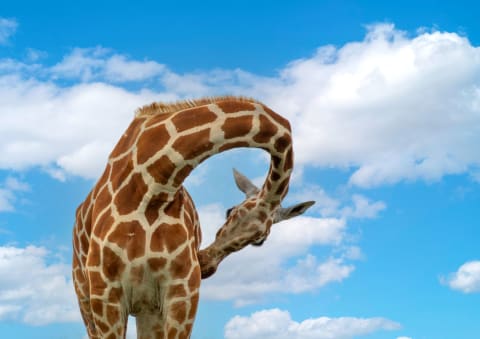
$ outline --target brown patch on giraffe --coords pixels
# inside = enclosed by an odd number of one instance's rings
[[[199,288],[201,279],[201,271],[200,266],[197,266],[194,270],[189,278],[188,283],[188,287],[190,292],[192,292]]]
[[[286,190],[288,189],[289,179],[290,178],[285,178],[280,184],[277,189],[275,193],[277,195],[278,195],[282,196],[286,194]]]
[[[278,130],[277,126],[273,123],[266,117],[264,115],[260,115],[259,118],[260,126],[259,131],[253,138],[254,141],[260,144],[265,144],[269,142],[273,136],[275,136],[278,131]]]
[[[291,147],[287,152],[285,158],[284,170],[285,172],[293,168],[293,152]]]
[[[145,119],[134,119],[130,125],[120,139],[117,144],[114,148],[110,155],[111,158],[114,158],[118,156],[131,148],[135,142],[139,133],[141,129],[141,126]]]
[[[111,215],[111,211],[109,210],[103,213],[98,220],[95,221],[95,225],[93,231],[94,234],[101,239],[103,239],[106,234],[110,229],[114,223],[114,219]]]
[[[214,144],[210,140],[210,130],[211,129],[208,128],[180,137],[174,142],[172,146],[176,151],[182,155],[185,160],[191,160],[209,151],[213,148]]]
[[[97,267],[99,266],[101,262],[100,257],[100,247],[98,243],[93,239],[91,239],[88,255],[87,262],[87,266],[92,267]]]
[[[222,127],[224,134],[225,139],[229,139],[233,138],[247,135],[251,131],[253,124],[253,116],[240,116],[242,117],[231,118],[227,118],[224,123]]]
[[[164,121],[169,118],[170,118],[171,115],[169,114],[159,114],[152,117],[146,120],[148,121],[145,123],[145,127],[148,128],[152,126],[160,123]]]
[[[272,187],[272,181],[268,178],[265,183],[265,187],[267,191],[270,191]]]
[[[91,191],[86,198],[82,204],[78,207],[77,211],[77,213],[79,209],[82,217],[83,219],[91,205],[91,201],[90,201],[93,194],[93,191]],[[97,189],[97,187],[94,188]]]
[[[111,305],[107,305],[106,314],[107,320],[110,325],[113,326],[120,320],[120,313],[118,307],[113,306]]]
[[[196,293],[190,298],[190,305],[191,305],[189,314],[188,315],[188,319],[194,319],[197,310],[199,299],[199,295],[200,294]],[[191,329],[191,325],[190,324],[186,326],[190,326]]]
[[[292,142],[291,137],[289,134],[285,133],[283,136],[278,138],[275,142],[274,146],[276,150],[280,153],[283,153],[287,147],[291,145]]]
[[[256,108],[252,103],[244,101],[238,101],[234,99],[232,100],[228,100],[217,102],[218,107],[224,112],[227,113],[233,113],[243,111],[254,111]]]
[[[143,264],[138,266],[135,266],[131,268],[130,273],[130,280],[135,284],[140,284],[144,279],[144,273],[145,273]]]
[[[177,333],[178,333],[177,329],[172,327],[168,332],[168,339],[173,339],[177,338]]]
[[[268,217],[266,213],[262,211],[261,210],[258,214],[258,220],[262,223],[263,223],[267,220],[267,216]]]
[[[170,136],[164,124],[152,128],[144,131],[140,136],[137,143],[137,160],[138,164],[143,164],[149,159],[158,151],[164,147],[169,140]]]
[[[89,235],[91,234],[92,216],[93,207],[88,210],[88,214],[83,219],[83,223],[84,231]]]
[[[178,171],[174,179],[174,185],[178,187],[179,186],[182,184],[186,177],[190,174],[193,169],[193,166],[189,165],[185,165],[183,168]]]
[[[167,262],[168,261],[164,258],[149,258],[147,262],[151,270],[156,272],[165,267]]]
[[[73,240],[73,245],[74,249],[79,250],[77,251],[81,251],[82,250],[80,245],[78,231],[76,235],[74,233]]]
[[[160,208],[164,205],[168,198],[168,194],[166,193],[160,193],[158,194],[153,196],[149,202],[145,211],[145,214],[146,218],[150,225],[151,225],[157,220],[159,216],[159,212]]]
[[[153,233],[151,239],[150,249],[153,251],[162,251],[166,249],[168,253],[171,253],[184,244],[188,240],[188,236],[184,226],[178,223],[174,224],[161,223],[156,229]]]
[[[88,237],[84,231],[80,237],[80,249],[82,253],[88,253],[89,246],[89,242],[90,242]]]
[[[212,122],[217,119],[217,115],[211,111],[208,107],[204,106],[202,107],[194,108],[182,111],[174,115],[171,120],[174,124],[178,132],[182,132],[188,129],[195,127],[201,126]]]
[[[273,111],[269,108],[267,106],[263,105],[263,108],[265,112],[269,114],[274,120],[285,128],[290,131],[291,129],[289,121]]]
[[[140,204],[148,188],[143,179],[141,173],[135,173],[131,178],[128,184],[121,189],[116,195],[114,201],[117,208],[119,214],[127,214],[136,210]]]
[[[102,267],[104,275],[111,281],[118,279],[123,272],[125,268],[125,264],[119,256],[112,250],[108,247],[103,247],[103,260]]]
[[[107,333],[109,331],[110,327],[105,323],[97,318],[96,320],[95,318],[95,326],[97,326],[102,332]]]
[[[118,224],[112,232],[108,235],[108,241],[116,244],[127,252],[127,256],[130,261],[142,256],[145,254],[145,244],[146,238],[145,231],[141,225],[138,221],[132,221],[130,222],[123,222]]]
[[[248,147],[251,145],[248,142],[244,141],[237,141],[239,142],[235,142],[227,143],[223,145],[219,148],[219,152],[222,152],[233,148]]]
[[[174,319],[180,324],[184,323],[186,321],[187,311],[187,303],[184,301],[178,301],[171,304],[168,310],[168,316],[173,319]]]
[[[172,162],[168,156],[164,155],[150,165],[147,168],[148,173],[153,177],[156,182],[163,185],[167,184],[172,174],[176,170],[176,165]]]
[[[256,206],[256,202],[252,200],[248,200],[250,201],[246,201],[243,205],[243,207],[244,207],[248,210],[249,210],[255,207]],[[243,217],[242,213],[240,216],[241,217]],[[238,211],[241,212],[243,211]]]
[[[183,284],[175,284],[177,285],[170,286],[168,291],[167,298],[171,299],[172,298],[183,298],[187,296],[187,292]]]
[[[112,197],[109,191],[108,186],[104,186],[104,187],[100,192],[97,197],[95,201],[95,209],[99,211],[101,211],[105,208],[111,203],[112,199]]]
[[[112,333],[105,338],[106,339],[116,339],[118,338],[116,334],[114,333]]]
[[[174,197],[174,199],[169,203],[165,206],[164,211],[165,214],[173,218],[180,218],[181,210],[182,212],[183,202],[183,190],[178,190]]]
[[[271,162],[272,162],[274,168],[279,168],[280,164],[282,160],[280,157],[276,156],[272,156],[271,158]]]
[[[103,303],[101,300],[95,299],[91,299],[90,303],[93,313],[101,317],[103,316]]]
[[[123,292],[122,288],[118,287],[112,287],[108,295],[108,302],[113,303],[119,302],[123,294]]]
[[[280,175],[279,173],[273,170],[272,169],[270,176],[270,178],[274,181],[275,181],[279,180],[281,176]]]
[[[110,181],[111,182],[113,191],[117,191],[122,184],[131,173],[134,167],[133,162],[132,154],[128,152],[128,154],[112,163],[112,173]]]
[[[189,247],[185,247],[185,248],[176,258],[171,261],[170,266],[170,272],[173,279],[179,279],[186,278],[191,269],[190,256],[190,251]]]

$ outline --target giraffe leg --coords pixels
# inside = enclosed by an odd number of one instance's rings
[[[124,297],[122,288],[113,284],[106,283],[101,277],[100,273],[93,270],[88,270],[89,284],[90,309],[92,315],[95,333],[92,339],[124,339],[126,334],[127,312],[124,306]]]
[[[193,324],[198,305],[199,296],[198,291],[193,293],[188,299],[175,301],[171,302],[168,308],[168,319],[166,325],[166,333],[168,334],[168,338],[183,339],[189,339],[193,328]]]
[[[122,303],[114,303],[95,297],[91,298],[91,306],[93,313],[93,320],[96,331],[96,335],[90,339],[125,339],[127,322],[127,316],[121,304]]]

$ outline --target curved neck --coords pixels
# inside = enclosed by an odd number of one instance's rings
[[[157,134],[164,137],[164,142],[155,142],[151,140],[142,141],[142,136],[137,143],[139,164],[146,167],[147,171],[153,178],[155,182],[160,183],[165,190],[176,191],[194,168],[209,157],[233,148],[246,147],[265,149],[271,156],[269,173],[261,191],[262,198],[280,202],[287,192],[289,180],[293,164],[292,140],[290,126],[288,121],[261,104],[233,98],[225,100],[191,108],[166,115],[152,116],[147,124],[143,134],[150,134],[153,140]],[[152,153],[150,157],[142,163],[141,156],[143,152]],[[141,149],[144,145],[151,148],[147,151]]]

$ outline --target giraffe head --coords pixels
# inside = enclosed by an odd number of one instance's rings
[[[271,202],[263,199],[259,188],[254,185],[249,179],[234,169],[234,176],[237,187],[244,193],[246,198],[243,202],[227,210],[225,223],[218,231],[214,243],[203,252],[204,256],[199,257],[202,264],[202,278],[207,278],[215,272],[219,263],[229,254],[240,250],[248,245],[261,246],[267,238],[270,232],[272,225],[279,222],[302,214],[316,202],[312,201],[303,202],[286,208],[282,207],[278,202]]]

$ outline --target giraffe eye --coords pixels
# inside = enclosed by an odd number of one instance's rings
[[[230,215],[233,209],[233,208],[234,207],[230,208],[226,211],[226,217],[227,219]]]

